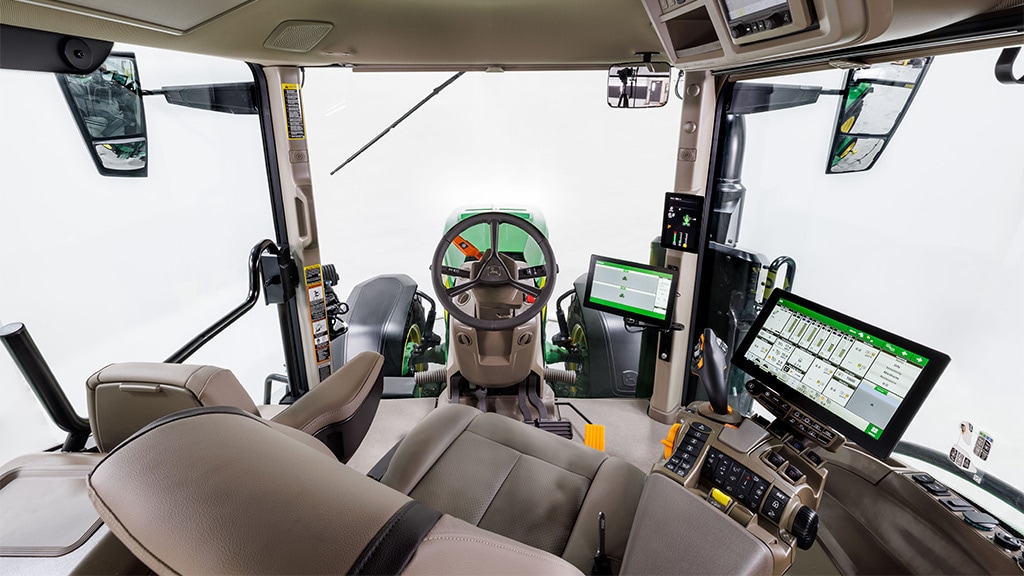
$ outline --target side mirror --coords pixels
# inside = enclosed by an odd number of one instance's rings
[[[894,134],[911,104],[932,61],[930,57],[888,63],[855,70],[848,71],[837,114],[826,173],[831,174],[856,172],[869,170],[877,161]]]
[[[57,74],[58,82],[83,138],[101,175],[123,177],[145,177],[147,173],[147,138],[142,93],[135,56],[131,53],[110,53],[103,63],[89,75]]]
[[[647,61],[617,64],[609,68],[607,90],[608,106],[615,108],[651,108],[664,106],[668,101],[671,79],[671,66],[666,62],[656,62]]]

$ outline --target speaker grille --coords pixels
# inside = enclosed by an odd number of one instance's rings
[[[1013,8],[1024,7],[1024,0],[1002,0],[998,5],[993,8],[990,12],[996,12]]]
[[[333,24],[325,22],[301,21],[285,21],[280,24],[270,35],[263,44],[265,48],[294,52],[307,52],[314,48],[333,29]]]

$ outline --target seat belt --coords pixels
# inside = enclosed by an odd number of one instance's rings
[[[374,537],[365,547],[347,574],[354,576],[359,575],[398,575],[403,571],[423,539],[441,517],[441,513],[418,501],[411,500],[393,514],[386,524],[381,527]]]

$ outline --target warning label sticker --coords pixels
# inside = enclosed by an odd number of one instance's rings
[[[282,84],[283,97],[285,109],[285,116],[287,128],[287,136],[289,140],[300,140],[306,138],[300,92],[298,84]]]
[[[322,266],[316,265],[304,267],[304,281],[308,298],[310,317],[310,323],[316,355],[316,362],[319,379],[321,382],[331,374],[331,355],[326,306],[325,290],[323,284]]]

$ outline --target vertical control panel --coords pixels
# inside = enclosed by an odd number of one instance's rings
[[[697,253],[703,236],[704,210],[704,197],[692,194],[672,193],[666,193],[661,234],[661,244],[662,248],[678,250],[686,252]]]

